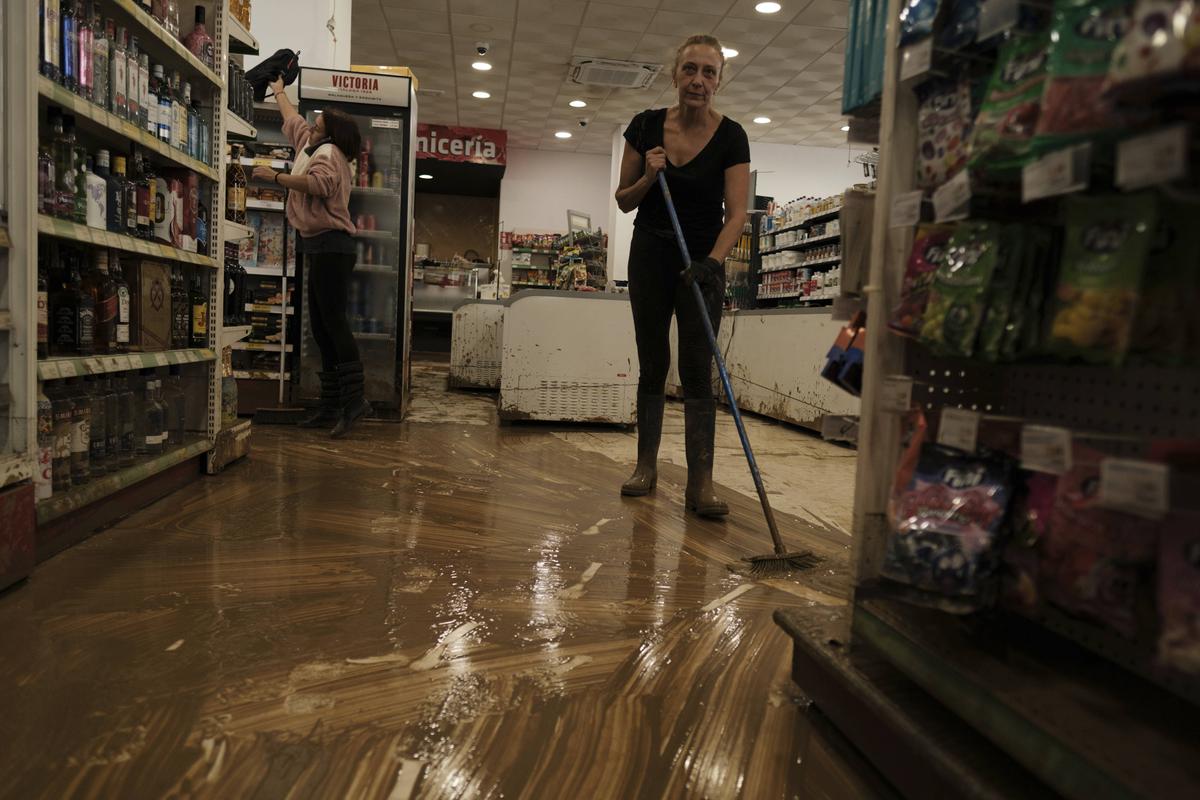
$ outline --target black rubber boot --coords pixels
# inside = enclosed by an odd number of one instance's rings
[[[348,362],[337,365],[337,375],[340,391],[340,406],[337,423],[331,432],[331,438],[341,438],[351,430],[357,420],[371,411],[371,406],[364,396],[364,377],[362,361]]]
[[[685,445],[688,474],[685,502],[686,508],[703,517],[722,517],[730,513],[727,504],[716,496],[712,482],[712,473],[714,457],[715,420],[716,402],[712,399],[687,399],[685,403]]]
[[[657,457],[661,438],[665,398],[663,394],[653,395],[639,391],[637,397],[638,460],[634,473],[621,487],[621,494],[627,496],[644,496],[655,490],[657,479]]]
[[[324,428],[335,422],[339,416],[338,412],[340,407],[341,393],[337,373],[320,371],[318,375],[321,385],[319,405],[310,416],[298,423],[298,427],[307,428]]]

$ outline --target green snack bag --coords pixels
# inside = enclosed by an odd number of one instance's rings
[[[1039,116],[1046,75],[1047,55],[1050,43],[1048,32],[1043,32],[1024,35],[1016,35],[1002,46],[981,107],[974,124],[970,147],[970,168],[986,172],[1004,172],[1019,168],[1032,156],[1032,140]]]
[[[1061,268],[1051,318],[1047,350],[1056,355],[1079,358],[1097,364],[1121,364],[1129,349],[1133,319],[1147,258],[1157,225],[1156,197],[1148,193],[1086,197],[1072,195],[1065,203],[1067,221]]]
[[[1017,226],[1008,225],[999,227],[1000,243],[997,260],[987,294],[986,308],[979,332],[978,349],[982,359],[994,363],[1000,359],[1002,342],[1013,314],[1021,281],[1024,257],[1026,249],[1021,228]]]
[[[939,354],[970,357],[974,353],[977,336],[984,312],[986,297],[999,254],[999,226],[990,222],[968,221],[957,226],[934,278],[929,300],[922,322],[920,339]]]
[[[1021,268],[1015,297],[1002,340],[1000,358],[1006,361],[1013,361],[1027,354],[1037,346],[1037,332],[1041,329],[1041,314],[1043,298],[1053,287],[1047,287],[1047,274],[1051,267],[1053,254],[1053,237],[1050,229],[1040,226],[1029,226],[1022,229]]]
[[[1155,364],[1178,365],[1186,361],[1192,325],[1198,310],[1193,305],[1197,290],[1197,259],[1200,247],[1200,203],[1173,199],[1160,195],[1158,199],[1159,218],[1146,267],[1133,328],[1130,350],[1142,360]]]

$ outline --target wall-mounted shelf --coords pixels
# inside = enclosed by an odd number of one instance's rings
[[[233,377],[240,380],[265,380],[276,381],[280,380],[280,373],[276,371],[242,370],[233,370]],[[291,380],[291,373],[287,372],[283,374],[283,381]]]
[[[246,203],[247,210],[270,211],[276,211],[281,212],[285,210],[285,203],[282,201],[266,201],[254,199],[248,199]]]
[[[233,327],[223,327],[221,330],[221,347],[233,346],[250,335],[253,326],[247,325]]]
[[[227,137],[231,139],[245,141],[253,141],[257,139],[257,130],[252,124],[242,118],[231,110],[226,109],[225,114],[225,121]]]
[[[252,238],[255,234],[254,230],[248,226],[228,220],[223,220],[221,224],[225,230],[225,237],[226,241],[241,241]]]
[[[283,313],[283,307],[278,305],[247,303],[244,310],[255,313],[263,313],[279,315]],[[288,305],[286,313],[289,315],[294,315],[295,311],[294,307]]]
[[[238,341],[232,345],[232,350],[241,351],[274,352],[294,352],[294,346],[291,344],[283,345],[275,343]]]
[[[216,356],[213,350],[205,348],[110,355],[56,357],[38,361],[38,378],[43,381],[144,369],[166,366],[199,363],[215,360]]]
[[[260,48],[258,41],[240,21],[231,15],[227,15],[226,22],[229,33],[229,47],[232,54],[258,56]]]
[[[215,269],[217,265],[216,259],[158,243],[118,234],[43,215],[38,215],[38,232],[45,235],[100,247],[105,247],[155,258],[192,264]]]
[[[137,33],[144,48],[150,53],[152,60],[162,61],[162,54],[153,52],[157,50],[166,50],[181,61],[185,71],[201,78],[212,86],[220,89],[224,89],[224,81],[185,47],[181,41],[173,36],[151,16],[140,8],[134,0],[112,0],[113,4],[131,17],[139,24],[141,31],[130,31],[131,35]]]

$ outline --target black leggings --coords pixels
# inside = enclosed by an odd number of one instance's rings
[[[311,330],[320,351],[323,371],[334,372],[338,364],[360,361],[359,352],[348,322],[347,313],[349,282],[356,263],[355,254],[331,253],[306,254],[306,267],[309,271],[308,287]]]
[[[671,357],[669,336],[672,313],[678,320],[679,373],[685,397],[689,399],[709,399],[713,398],[712,379],[712,353],[703,328],[703,322],[692,291],[678,276],[685,266],[676,241],[635,228],[630,250],[628,280],[640,369],[639,390],[649,394],[663,394]],[[724,268],[722,264],[720,286],[702,286],[714,332],[719,328],[724,292]],[[693,259],[706,257],[710,251],[692,253]]]

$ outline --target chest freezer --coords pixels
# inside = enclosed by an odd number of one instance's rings
[[[502,349],[502,334],[505,306],[502,300],[468,300],[458,303],[452,311],[451,349],[449,375],[450,388],[500,389]]]

